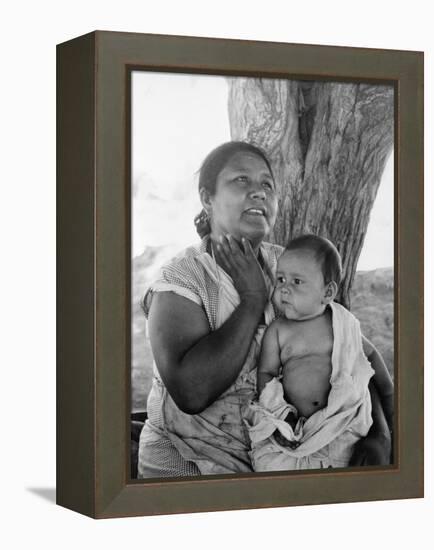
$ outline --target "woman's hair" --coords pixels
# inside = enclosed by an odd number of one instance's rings
[[[334,281],[339,288],[342,277],[342,264],[340,255],[337,249],[333,243],[327,239],[313,234],[305,234],[289,241],[285,249],[286,251],[295,250],[308,250],[313,252],[316,261],[320,264],[325,284]]]
[[[239,153],[245,152],[253,154],[261,158],[266,164],[274,180],[272,168],[265,152],[259,147],[249,143],[241,141],[231,141],[218,146],[209,153],[204,160],[199,170],[199,190],[206,189],[210,196],[214,196],[216,192],[216,187],[217,177],[227,164],[232,157]],[[193,219],[198,233],[201,238],[210,233],[211,230],[209,217],[203,208],[202,211]]]

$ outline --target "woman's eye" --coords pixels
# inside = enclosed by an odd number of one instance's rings
[[[246,183],[248,180],[249,179],[245,176],[239,176],[234,180],[237,182],[242,183]]]
[[[269,190],[274,190],[273,184],[272,183],[268,181],[264,181],[262,185],[263,185],[263,187]]]

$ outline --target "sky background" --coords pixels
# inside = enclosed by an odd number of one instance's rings
[[[193,218],[201,209],[197,188],[197,172],[203,159],[211,149],[223,142],[230,140],[230,134],[227,107],[228,84],[225,77],[219,76],[175,74],[137,71],[132,76],[132,175],[133,179],[132,206],[132,256],[142,254],[146,246],[160,246],[169,245],[181,249],[197,241],[198,237],[193,224]],[[388,160],[373,208],[363,249],[356,270],[366,270],[393,266],[393,206],[394,200],[393,153]]]

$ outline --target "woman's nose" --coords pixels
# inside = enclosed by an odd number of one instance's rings
[[[252,198],[259,198],[263,200],[265,200],[266,196],[265,190],[261,187],[257,186],[251,189],[250,194]]]

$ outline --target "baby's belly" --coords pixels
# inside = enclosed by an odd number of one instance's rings
[[[331,363],[329,357],[313,355],[287,361],[283,369],[283,377],[282,382],[286,401],[296,407],[300,415],[307,418],[327,405],[328,398],[330,387]]]

